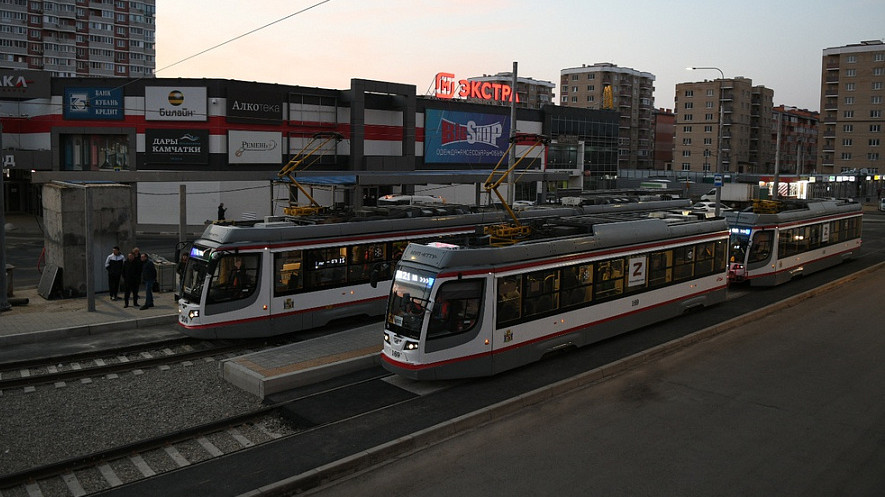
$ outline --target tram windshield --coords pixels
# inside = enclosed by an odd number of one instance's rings
[[[429,303],[429,296],[435,280],[435,274],[425,271],[408,268],[397,267],[395,273],[388,304],[387,318],[388,329],[408,338],[419,339],[426,309]]]
[[[196,256],[195,253],[203,254],[203,250],[196,247],[193,247],[190,256],[187,260],[183,275],[182,291],[182,295],[185,300],[192,302],[199,302],[201,298],[204,283],[208,264],[208,260]]]
[[[729,263],[745,263],[747,250],[749,246],[751,230],[748,228],[733,228],[731,232],[729,243]]]

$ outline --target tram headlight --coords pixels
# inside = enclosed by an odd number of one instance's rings
[[[404,345],[404,350],[417,350],[418,348],[418,342],[406,341]]]
[[[198,310],[191,310],[190,312],[189,310],[188,316],[189,320],[192,320],[199,317],[200,315],[200,311]]]
[[[390,335],[388,333],[384,333],[384,341],[388,344],[389,344],[391,340],[390,339]]]

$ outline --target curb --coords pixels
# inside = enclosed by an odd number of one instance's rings
[[[522,409],[610,378],[703,341],[713,338],[748,322],[765,317],[779,310],[795,306],[801,302],[884,267],[885,263],[880,263],[803,293],[663,344],[578,375],[472,412],[414,433],[343,458],[333,462],[239,495],[238,497],[262,497],[292,495],[312,489],[341,478],[370,468],[376,465],[403,457],[412,452],[423,449],[517,412]]]
[[[134,328],[144,328],[178,323],[178,314],[165,315],[148,317],[131,320],[122,320],[63,328],[0,336],[0,346],[30,344],[56,339],[89,336],[97,335]]]

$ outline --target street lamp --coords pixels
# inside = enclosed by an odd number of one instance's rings
[[[710,67],[688,67],[687,70],[715,70],[719,72],[721,77],[720,82],[720,87],[718,135],[717,166],[716,171],[721,179],[723,173],[722,162],[722,146],[723,132],[724,110],[724,81],[725,79],[723,71],[717,67],[708,66]],[[721,186],[716,187],[715,206],[714,216],[720,217],[721,193]]]

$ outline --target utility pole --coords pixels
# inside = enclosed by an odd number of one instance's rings
[[[3,172],[3,166],[0,164],[0,312],[9,310],[11,306],[8,300],[7,287],[8,284],[6,272],[6,229],[5,206],[5,180]],[[3,146],[2,145],[2,134],[3,136],[2,122],[0,122],[0,155],[2,155]],[[4,159],[0,156],[0,163]]]

